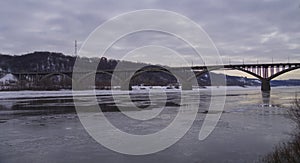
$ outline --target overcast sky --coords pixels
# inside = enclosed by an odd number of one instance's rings
[[[102,23],[110,18],[126,12],[142,9],[162,9],[177,12],[188,17],[200,25],[208,34],[216,45],[224,62],[239,63],[243,60],[246,62],[271,62],[273,57],[274,62],[294,62],[300,62],[300,1],[296,0],[228,0],[224,1],[208,0],[187,0],[183,1],[167,0],[132,0],[128,1],[122,0],[118,1],[112,0],[51,0],[47,1],[29,0],[8,0],[0,2],[1,9],[0,12],[0,53],[18,55],[35,51],[51,51],[62,52],[69,55],[74,55],[74,40],[78,40],[79,47],[91,32]],[[161,39],[152,39],[151,44],[155,44],[156,40],[161,46],[162,42]],[[132,37],[130,43],[134,42],[135,39],[143,42],[142,38]],[[120,43],[120,45],[129,45]]]

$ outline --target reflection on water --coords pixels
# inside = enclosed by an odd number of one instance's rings
[[[8,110],[12,109],[12,107],[17,103],[15,101],[11,101],[11,100],[8,101],[2,100],[0,104],[0,110]]]
[[[261,92],[262,96],[262,100],[263,102],[262,107],[272,107],[271,100],[270,101],[271,97],[271,93],[268,91],[264,92]]]
[[[75,113],[71,91],[32,92],[0,92],[0,162],[35,162],[41,158],[46,162],[161,162],[253,162],[263,155],[272,151],[274,146],[290,137],[290,133],[294,126],[292,122],[286,118],[286,111],[291,105],[295,98],[295,94],[300,92],[300,87],[284,88],[277,87],[268,93],[262,92],[257,88],[228,88],[224,112],[213,133],[204,141],[198,141],[198,135],[210,103],[210,93],[209,89],[200,90],[200,104],[197,117],[190,131],[175,145],[159,153],[146,156],[125,156],[111,151],[96,143],[85,131]],[[160,130],[170,123],[176,115],[180,98],[180,92],[168,90],[167,95],[167,106],[158,117],[144,122],[131,120],[117,110],[115,102],[126,106],[127,101],[123,99],[124,93],[115,91],[119,101],[114,101],[110,91],[97,91],[97,100],[111,123],[126,132],[137,134],[149,134]],[[149,95],[146,90],[131,92],[131,99],[138,107],[143,108],[149,105]],[[89,106],[93,104],[91,99],[90,92],[79,92],[81,106]],[[151,105],[151,109],[157,109],[163,98],[154,95],[155,100]]]

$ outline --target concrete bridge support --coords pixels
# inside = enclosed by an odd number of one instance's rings
[[[271,89],[270,84],[270,80],[266,79],[262,79],[261,82],[261,91],[265,92],[269,92]]]
[[[120,89],[125,91],[132,90],[132,86],[127,82],[124,82],[120,84]]]
[[[181,85],[181,89],[184,90],[192,90],[192,82],[188,81],[184,81],[186,82],[182,82]]]

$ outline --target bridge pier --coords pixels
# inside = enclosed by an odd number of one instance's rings
[[[186,81],[187,82],[182,82],[181,85],[181,90],[192,90],[192,82]]]
[[[120,84],[120,89],[125,91],[132,90],[132,86],[128,83],[126,82],[124,82]]]
[[[261,91],[265,92],[269,92],[271,89],[270,84],[270,80],[266,79],[262,79],[261,82]]]

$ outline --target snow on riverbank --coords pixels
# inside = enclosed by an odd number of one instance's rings
[[[94,91],[92,90],[78,91],[74,91],[72,94],[72,90],[61,90],[59,91],[0,91],[0,99],[22,98],[26,98],[45,97],[64,97],[76,95],[77,96],[90,96],[94,95]],[[178,89],[167,89],[167,87],[159,86],[152,87],[146,86],[134,86],[132,91],[110,90],[97,90],[95,91],[96,95],[120,94],[126,94],[130,93],[131,94],[146,93],[152,90],[153,91],[175,92],[179,92],[182,90]],[[248,87],[230,86],[224,87],[226,86],[222,86],[216,87],[208,86],[205,88],[193,88],[193,91],[208,92],[212,91],[210,90],[212,89],[219,90],[221,91],[225,89],[229,91],[240,90],[260,90],[260,87],[253,87],[255,86]],[[298,86],[289,86],[287,87],[284,86],[280,87],[274,87],[271,89],[278,89],[293,88],[300,91],[300,87]]]
[[[0,99],[24,98],[28,98],[49,97],[62,97],[73,96],[73,94],[77,96],[90,96],[94,95],[94,91],[92,90],[80,91],[74,91],[72,94],[72,90],[62,90],[58,91],[0,91]],[[143,86],[143,88],[138,87],[134,87],[132,91],[110,90],[97,90],[95,91],[96,95],[118,94],[128,94],[130,91],[130,94],[141,93],[146,93],[150,91],[150,90],[154,90],[168,92],[179,92],[182,90],[178,89],[168,89],[165,87],[151,87]],[[214,87],[198,88],[194,88],[193,91],[210,92],[212,88],[222,90],[226,89],[227,90],[260,90],[260,87],[245,87],[231,86],[227,87],[221,86],[219,87]],[[271,89],[276,89],[285,88],[287,87],[274,87]],[[300,90],[300,87],[295,87],[296,90]],[[291,88],[293,87],[288,87]]]
[[[9,83],[13,82],[17,82],[19,80],[12,74],[7,74],[0,79],[0,83],[6,84]]]

